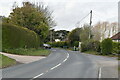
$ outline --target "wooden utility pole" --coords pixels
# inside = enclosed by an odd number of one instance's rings
[[[51,29],[50,32],[50,41],[52,44],[53,40],[53,29]]]
[[[92,9],[90,12],[90,27],[92,23]]]
[[[90,12],[90,30],[89,35],[89,39],[91,39],[91,31],[92,19],[92,9]]]

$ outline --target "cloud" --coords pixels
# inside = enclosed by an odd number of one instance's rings
[[[99,21],[107,21],[105,20],[112,22],[113,22],[117,21],[118,13],[118,0],[99,0],[101,1],[97,0],[81,0],[83,1],[79,0],[29,0],[27,1],[33,2],[41,2],[41,1],[43,2],[50,7],[50,10],[53,11],[53,16],[57,24],[57,26],[53,28],[55,28],[57,30],[62,29],[71,30],[75,28],[76,27],[76,23],[79,21],[91,11],[89,10],[93,10],[93,25]],[[19,4],[17,5],[21,5],[22,1],[26,1],[27,0],[10,0],[4,1],[6,0],[1,0],[0,7],[0,11],[3,13],[0,13],[0,15],[8,16],[11,11],[13,3],[16,1]],[[83,23],[88,23],[89,25],[89,16],[83,20],[80,24],[81,25],[85,24]]]

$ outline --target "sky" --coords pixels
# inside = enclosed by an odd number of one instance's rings
[[[23,1],[36,2],[43,2],[44,4],[49,6],[50,11],[53,11],[53,15],[52,13],[53,18],[55,21],[57,25],[54,27],[53,28],[53,29],[58,30],[69,30],[69,31],[77,27],[80,27],[84,25],[85,24],[89,24],[90,20],[90,15],[89,15],[86,17],[85,17],[86,15],[90,13],[91,9],[93,13],[92,14],[92,25],[95,25],[97,22],[102,21],[100,22],[107,21],[111,23],[114,22],[118,22],[118,4],[119,0],[98,0],[100,1],[96,0],[0,0],[0,15],[8,17],[11,11],[12,13],[12,7],[14,2],[17,2],[18,6],[21,6]],[[84,19],[83,19],[84,17],[86,18]],[[79,25],[78,23],[79,21]]]

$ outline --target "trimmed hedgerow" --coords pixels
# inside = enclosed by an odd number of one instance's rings
[[[38,35],[33,31],[29,30],[29,29],[17,26],[12,24],[4,23],[2,25],[2,47],[3,51],[4,49],[19,48],[38,48],[40,44],[40,40]]]
[[[108,38],[106,39],[104,39],[101,43],[101,50],[103,55],[113,54],[112,53],[113,50],[112,39]]]
[[[113,42],[112,46],[113,44],[113,53],[120,54],[120,42]]]

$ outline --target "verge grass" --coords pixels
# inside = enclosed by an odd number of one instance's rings
[[[16,64],[16,61],[15,60],[1,54],[0,55],[0,68],[3,68],[11,66]]]
[[[19,48],[17,49],[5,49],[5,51],[4,52],[18,55],[22,55],[33,56],[48,56],[50,54],[50,50],[46,49],[38,48],[40,49],[31,48],[27,49]]]
[[[114,57],[118,57],[118,55],[108,54],[110,55],[102,55],[101,53],[94,51],[85,51],[84,53],[96,55],[103,56]]]

